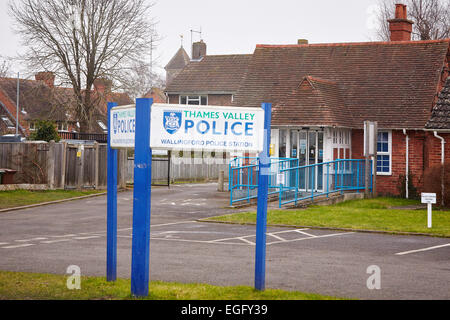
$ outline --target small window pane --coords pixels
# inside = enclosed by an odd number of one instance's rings
[[[201,105],[207,105],[207,96],[202,96],[201,99]]]
[[[187,97],[185,96],[181,96],[180,99],[180,104],[187,104]]]

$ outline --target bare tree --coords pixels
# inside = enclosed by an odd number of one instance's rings
[[[406,0],[402,2],[407,5],[408,17],[414,23],[412,37],[413,40],[421,40],[442,39],[450,37],[450,0]],[[400,1],[395,0],[379,0],[378,28],[376,31],[376,35],[379,40],[385,41],[389,41],[390,37],[389,25],[388,20],[394,18],[395,12],[395,4]]]
[[[1,56],[0,57],[0,77],[5,77],[9,76],[10,72],[10,64],[8,60]]]
[[[150,89],[154,87],[163,88],[165,85],[165,81],[161,78],[160,74],[153,72],[153,68],[148,64],[141,62],[139,62],[131,69],[128,75],[126,75],[122,88],[132,99],[138,98],[144,96]]]
[[[76,115],[80,125],[80,130],[86,132],[91,131],[95,123],[93,116],[95,112],[95,95],[92,90],[95,79],[105,78],[114,81],[115,85],[120,86],[129,71],[133,66],[142,61],[148,61],[149,48],[151,44],[150,39],[156,35],[154,22],[149,18],[152,5],[145,0],[18,0],[9,4],[10,11],[17,23],[17,29],[29,51],[23,57],[32,70],[51,71],[61,80],[61,84],[71,85],[76,99]]]

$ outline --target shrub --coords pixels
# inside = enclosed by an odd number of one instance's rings
[[[450,207],[450,163],[446,163],[444,167],[444,171],[441,164],[433,166],[425,170],[424,175],[424,192],[432,193],[436,193],[437,197],[437,203],[439,206],[442,202],[442,174],[444,174],[444,204],[446,207]]]
[[[59,142],[60,138],[57,131],[55,123],[51,121],[45,120],[41,120],[36,123],[36,131],[30,134],[30,140],[39,141],[45,141],[49,142],[52,140],[56,141],[54,142]]]
[[[416,187],[414,186],[413,181],[414,175],[410,173],[408,175],[408,195],[409,199],[419,199],[419,195]],[[405,198],[406,196],[406,174],[401,174],[399,177],[397,185],[397,189],[399,193],[400,197]]]

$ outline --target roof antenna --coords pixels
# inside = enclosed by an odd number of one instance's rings
[[[200,30],[194,30],[192,29],[190,30],[191,34],[191,58],[193,55],[193,33],[195,33],[199,34],[200,38],[201,41],[202,37],[202,30],[200,26]]]

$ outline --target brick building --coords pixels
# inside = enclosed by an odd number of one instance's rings
[[[411,41],[412,22],[407,19],[406,5],[397,4],[395,18],[390,20],[391,42],[311,44],[302,39],[293,45],[257,45],[253,55],[235,55],[213,56],[204,55],[200,60],[192,61],[184,67],[166,88],[170,103],[192,104],[227,105],[246,107],[259,107],[263,101],[272,103],[272,142],[275,146],[275,157],[299,158],[300,165],[308,165],[340,159],[362,159],[364,146],[363,131],[364,121],[374,121],[378,123],[377,189],[379,193],[399,195],[407,175],[418,192],[423,191],[424,172],[430,167],[450,160],[450,81],[449,77],[450,39],[423,41]]]

